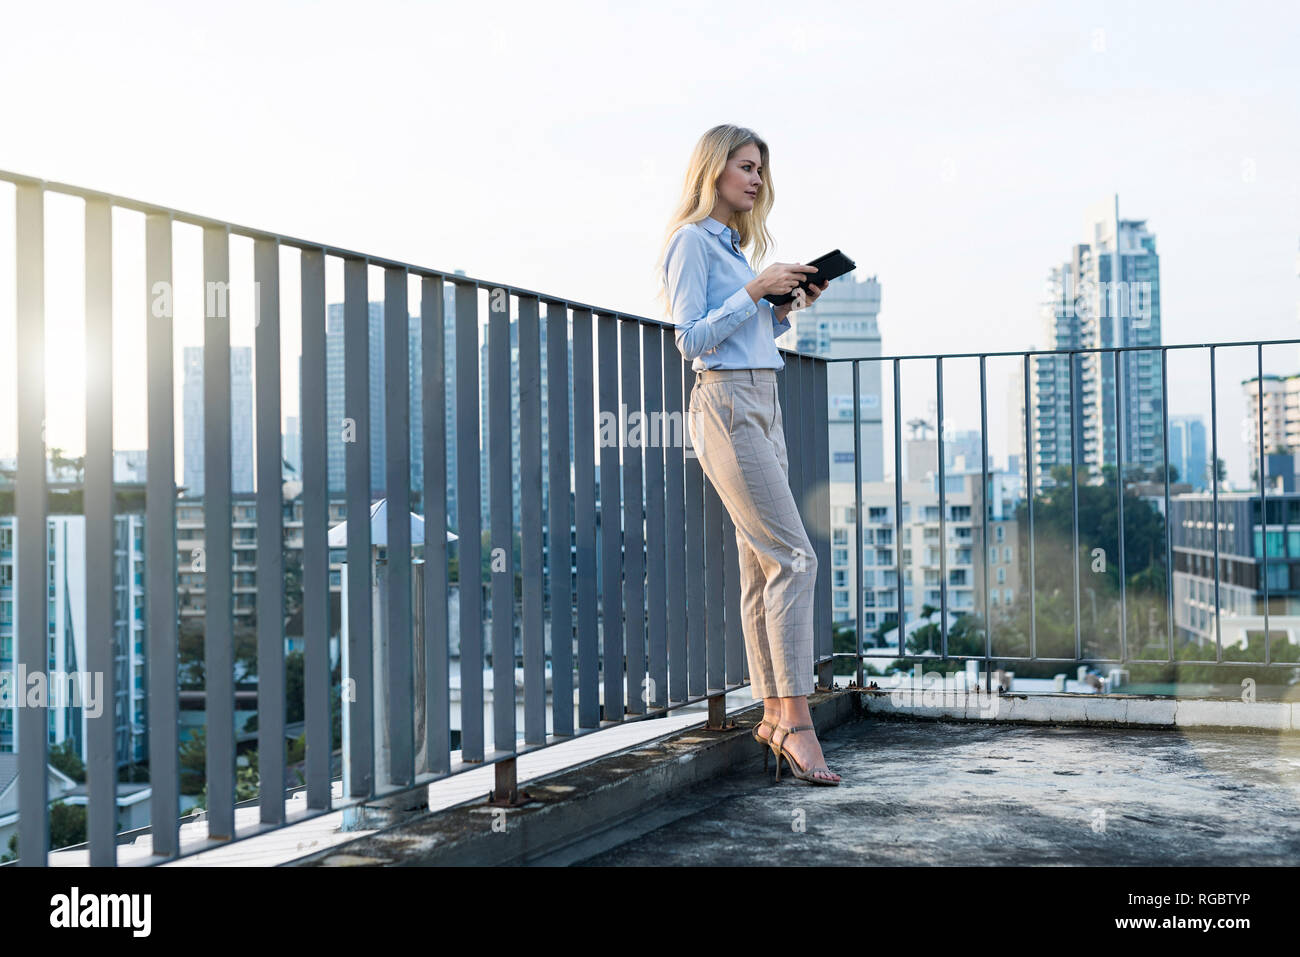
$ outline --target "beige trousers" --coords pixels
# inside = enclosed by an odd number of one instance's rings
[[[790,487],[776,372],[771,369],[697,371],[688,413],[689,438],[703,469],[735,524],[739,559],[742,622],[753,698],[794,697],[813,692],[813,603],[818,563]]]

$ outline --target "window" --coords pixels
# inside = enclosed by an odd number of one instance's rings
[[[1004,541],[1005,537],[1005,527],[999,524],[996,528],[996,541],[1000,542]]]
[[[1007,604],[1011,604],[1013,600],[1013,593],[1012,589],[1004,589],[1004,602]]]
[[[996,546],[989,546],[989,559],[990,563],[996,563],[998,560],[998,552]]]
[[[848,545],[848,530],[845,528],[835,528],[833,531],[833,545]]]
[[[848,550],[845,548],[835,548],[833,551],[833,565],[847,565],[848,561]]]
[[[1005,546],[1003,550],[1003,558],[1004,562],[1010,563],[1013,557],[1012,554],[1012,548],[1009,546]]]
[[[1005,584],[1006,578],[1006,571],[1005,567],[998,567],[996,578],[998,584]]]

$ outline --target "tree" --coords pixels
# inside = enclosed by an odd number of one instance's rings
[[[1206,477],[1208,482],[1214,483],[1216,479],[1215,476],[1217,471],[1217,481],[1220,486],[1227,480],[1227,472],[1225,460],[1221,458],[1216,458],[1217,470],[1207,463],[1206,470]]]
[[[58,849],[84,843],[87,841],[86,809],[85,805],[68,805],[61,801],[54,801],[49,808],[49,848]],[[0,855],[0,864],[19,859],[18,834],[14,833],[8,841],[9,853]]]
[[[58,745],[51,747],[48,752],[48,763],[78,783],[85,783],[86,779],[85,766],[75,750],[71,739],[66,739]]]

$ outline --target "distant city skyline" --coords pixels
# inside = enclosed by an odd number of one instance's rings
[[[254,32],[183,7],[167,12],[169,26],[206,37],[158,88],[153,41],[123,13],[85,4],[70,19],[98,39],[82,44],[34,7],[11,10],[10,30],[29,39],[0,61],[0,80],[39,93],[11,107],[1,167],[242,223],[656,318],[654,265],[690,150],[701,133],[716,122],[742,122],[767,138],[776,200],[768,226],[777,243],[770,260],[795,262],[839,246],[890,291],[877,321],[885,356],[1044,347],[1037,319],[1044,260],[1078,239],[1079,211],[1102,195],[1121,194],[1126,213],[1158,225],[1166,343],[1287,338],[1297,329],[1297,244],[1300,234],[1300,128],[1293,121],[1300,79],[1292,38],[1300,32],[1300,10],[1289,4],[1249,4],[1245,16],[1171,2],[1141,7],[989,4],[952,19],[920,4],[876,16],[855,10],[758,6],[763,27],[705,39],[684,29],[689,13],[633,8],[596,26],[557,22],[530,5],[509,5],[490,33],[498,68],[483,77],[455,147],[370,90],[440,88],[482,66],[481,25],[468,10],[400,7],[407,29],[391,36],[381,2],[372,18],[350,25],[358,54],[340,64],[324,41],[348,7],[324,2],[309,24],[287,10],[255,8],[266,28]],[[80,203],[52,197],[47,209],[47,340],[61,346],[50,362],[49,442],[76,454],[84,442]],[[119,337],[115,445],[144,448],[142,223],[127,212],[114,253]],[[175,246],[177,390],[182,348],[203,343],[199,230],[178,225]],[[287,29],[341,80],[337,98],[299,106],[300,123],[287,124],[271,89],[293,89],[302,72],[271,40]],[[606,43],[635,38],[619,78],[593,86],[576,62],[537,67],[547,43],[572,44],[598,34]],[[233,57],[255,59],[262,73],[229,72],[224,90],[242,102],[238,133],[259,150],[213,150],[209,78]],[[283,415],[296,415],[299,304],[296,252],[282,248]],[[668,62],[757,60],[771,66],[743,79],[724,78],[706,103],[665,70]],[[232,240],[232,345],[252,344],[251,242]],[[809,120],[800,113],[808,91],[834,85],[867,106],[868,123]],[[0,190],[0,343],[12,342],[12,190]],[[1204,372],[1171,361],[1172,413],[1210,415]],[[1220,354],[1222,418],[1238,422],[1253,355]],[[948,418],[955,429],[977,428],[969,396],[978,390],[973,363],[951,364]],[[379,162],[372,137],[339,138],[338,119],[354,115],[401,132],[401,149]],[[991,395],[992,454],[1007,455],[1005,393]],[[1233,480],[1248,481],[1247,454],[1233,427],[1225,456]],[[1299,350],[1279,347],[1265,352],[1277,375],[1300,370]],[[168,115],[167,148],[120,132],[147,126]],[[326,302],[342,299],[342,267],[330,261]],[[0,457],[13,447],[13,413],[0,415]],[[0,347],[0,382],[13,383],[13,349]],[[434,31],[446,41],[429,57],[420,38]],[[370,297],[382,288],[379,269],[370,270]],[[923,411],[928,399],[914,391],[904,399]],[[534,157],[521,181],[520,152]]]

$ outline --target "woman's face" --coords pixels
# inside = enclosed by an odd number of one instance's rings
[[[762,186],[762,169],[758,147],[751,143],[742,147],[729,159],[723,172],[716,183],[720,201],[735,212],[746,212],[753,208]]]

